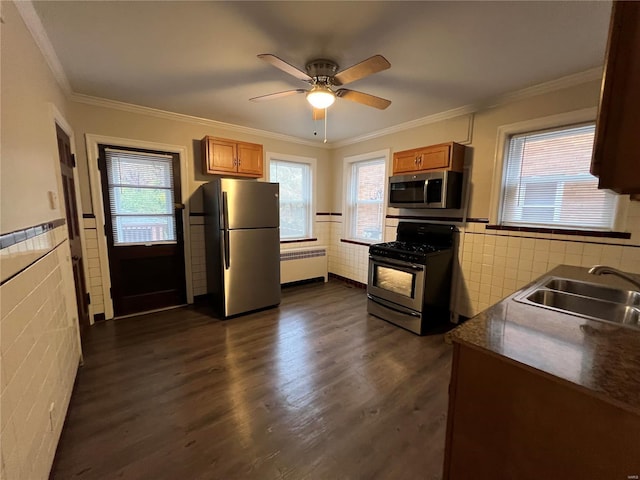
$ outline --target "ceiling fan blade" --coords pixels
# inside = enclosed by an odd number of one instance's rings
[[[340,89],[336,91],[336,95],[341,98],[359,103],[365,105],[377,108],[382,110],[387,108],[391,103],[391,101],[383,98],[357,91],[346,89]]]
[[[338,73],[334,77],[334,84],[337,86],[344,85],[373,74],[390,68],[390,63],[381,55],[375,55],[367,59]]]
[[[269,63],[275,67],[303,81],[310,82],[312,81],[312,78],[304,72],[296,67],[288,63],[276,56],[271,54],[258,54],[257,57]]]
[[[326,110],[325,109],[321,109],[313,108],[313,120],[322,120],[325,118],[325,114]]]
[[[248,100],[255,102],[259,102],[264,101],[271,100],[284,97],[297,94],[306,93],[306,90],[302,89],[294,89],[296,90],[291,90],[274,93],[256,97],[251,98]]]

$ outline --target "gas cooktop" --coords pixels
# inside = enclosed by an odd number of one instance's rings
[[[369,249],[370,255],[379,256],[395,259],[419,263],[424,263],[426,257],[437,252],[451,249],[453,242],[454,227],[450,225],[416,223],[410,222],[399,222],[396,241],[382,243],[371,245]]]
[[[450,246],[442,246],[419,243],[398,241],[389,242],[371,245],[368,252],[372,255],[408,261],[421,263],[426,259],[427,255],[443,250],[447,250],[451,248]]]
[[[389,249],[404,252],[423,253],[429,253],[438,251],[448,247],[425,244],[421,243],[398,241],[393,241],[372,245],[379,248]]]

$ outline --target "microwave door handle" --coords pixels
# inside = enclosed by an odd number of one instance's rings
[[[423,201],[425,205],[428,205],[428,191],[429,179],[425,179],[424,183],[423,196]]]

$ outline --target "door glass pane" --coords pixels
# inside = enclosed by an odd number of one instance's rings
[[[392,268],[384,267],[379,265],[375,265],[374,281],[373,282],[376,287],[395,293],[411,298],[413,298],[414,288],[414,282],[415,274]]]
[[[172,157],[135,152],[126,152],[106,149],[106,159],[110,206],[114,245],[176,242],[176,229],[174,213],[173,175]]]
[[[165,242],[173,236],[175,237],[175,224],[173,216],[115,216],[114,233],[118,235],[116,243],[124,244],[159,242]]]

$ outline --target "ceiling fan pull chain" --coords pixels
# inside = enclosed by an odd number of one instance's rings
[[[325,108],[324,129],[324,142],[322,143],[327,143],[327,117],[328,115],[327,108]]]

